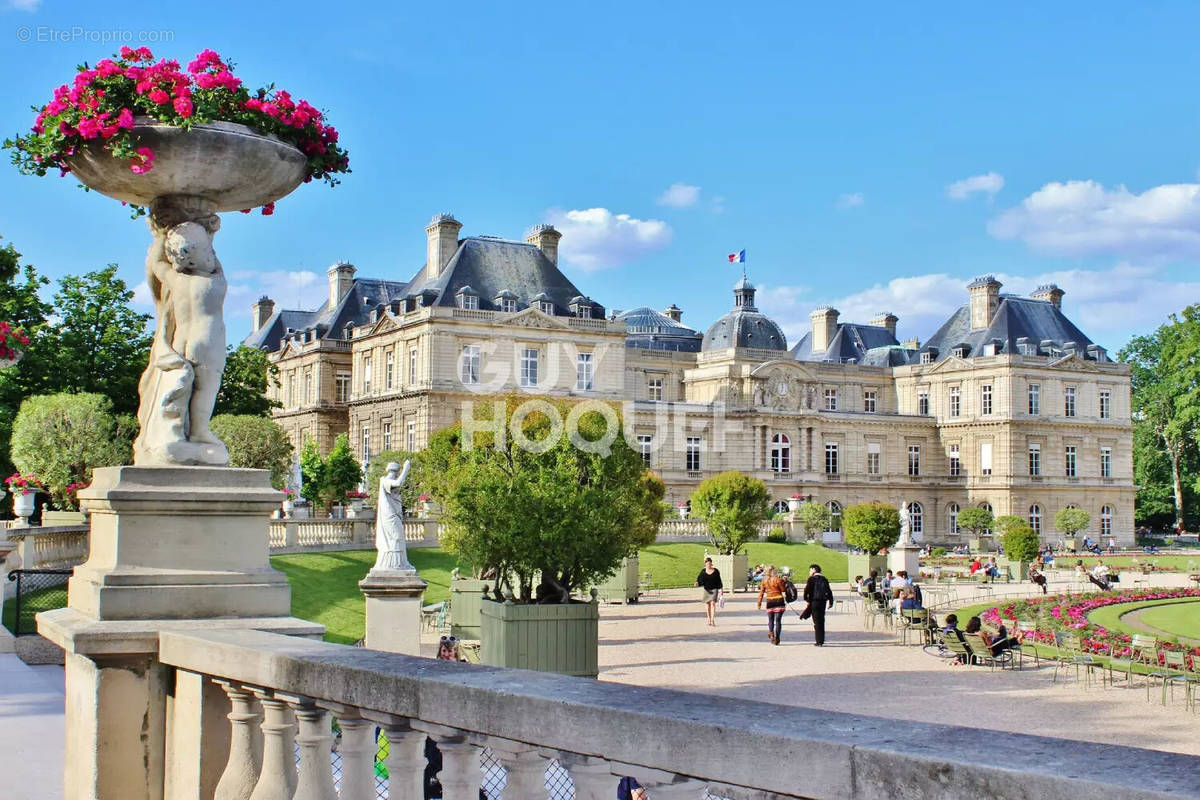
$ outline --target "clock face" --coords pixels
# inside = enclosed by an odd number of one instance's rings
[[[772,380],[774,393],[779,396],[785,396],[788,392],[788,386],[787,381],[780,377],[777,377]]]

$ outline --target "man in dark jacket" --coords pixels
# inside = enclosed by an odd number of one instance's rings
[[[827,608],[832,608],[834,604],[834,594],[828,581],[821,573],[821,566],[813,563],[810,567],[810,573],[804,589],[803,597],[807,604],[806,610],[811,614],[814,626],[815,646],[823,646],[825,638],[825,613]]]

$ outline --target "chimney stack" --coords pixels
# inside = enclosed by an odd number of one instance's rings
[[[562,235],[551,224],[540,224],[534,226],[526,236],[525,241],[538,247],[552,264],[557,266],[558,250],[558,245]]]
[[[869,325],[886,328],[890,335],[895,339],[896,327],[899,319],[893,314],[889,312],[879,312],[871,321]]]
[[[1037,287],[1036,291],[1030,295],[1032,299],[1048,301],[1057,309],[1061,309],[1061,301],[1065,292],[1059,288],[1056,284],[1051,283]]]
[[[356,269],[353,265],[343,261],[339,261],[329,268],[327,272],[329,283],[329,303],[328,308],[332,310],[337,306],[350,290]]]
[[[458,235],[463,225],[449,213],[442,213],[434,216],[426,227],[427,243],[426,278],[430,280],[437,278],[442,272],[458,248]]]
[[[969,312],[970,330],[987,329],[999,305],[999,290],[1002,285],[991,275],[985,275],[977,278],[967,285],[969,296]]]
[[[827,306],[815,309],[810,315],[812,326],[811,349],[814,353],[826,351],[837,332],[837,324],[840,311]]]
[[[256,332],[260,330],[272,316],[274,312],[274,302],[268,297],[263,295],[256,303],[252,304],[252,332]]]
[[[668,308],[664,310],[664,314],[673,321],[678,323],[681,322],[682,314],[682,310],[672,303]]]

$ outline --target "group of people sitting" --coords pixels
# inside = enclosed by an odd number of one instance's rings
[[[966,642],[964,634],[979,634],[993,657],[999,657],[1004,650],[1017,648],[1021,645],[1015,636],[1010,636],[1002,622],[994,636],[985,632],[979,616],[973,616],[968,620],[965,630],[960,631],[958,627],[958,618],[956,614],[950,614],[946,617],[945,624],[941,629],[943,636],[954,636],[961,642]],[[960,664],[965,663],[966,657],[960,654],[953,663]]]
[[[981,572],[993,583],[1000,574],[1000,569],[995,556],[990,556],[986,562],[981,561],[980,557],[976,556],[971,563],[969,569],[969,574],[973,576]]]
[[[851,588],[865,599],[877,603],[880,609],[890,609],[897,614],[905,610],[923,610],[923,599],[920,587],[910,577],[907,571],[903,570],[894,573],[890,568],[881,579],[877,570],[872,570],[866,578],[860,575],[855,577]]]

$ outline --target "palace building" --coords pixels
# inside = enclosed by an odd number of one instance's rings
[[[882,312],[866,323],[840,321],[837,309],[822,307],[811,312],[811,329],[790,347],[781,328],[755,307],[755,288],[744,276],[733,288],[733,308],[701,333],[683,324],[680,308],[637,308],[617,314],[584,294],[558,267],[559,231],[541,224],[521,242],[488,236],[460,237],[462,224],[442,213],[427,225],[427,261],[409,281],[358,277],[354,266],[341,262],[329,268],[329,299],[315,311],[277,310],[266,296],[253,305],[253,330],[245,344],[266,350],[280,369],[280,384],[269,391],[282,405],[274,414],[297,448],[310,437],[326,452],[337,435],[347,432],[358,457],[367,462],[385,450],[420,450],[434,431],[457,422],[472,404],[487,417],[494,395],[511,393],[622,404],[631,441],[666,482],[670,502],[685,502],[703,477],[736,469],[765,480],[779,511],[795,496],[829,505],[835,521],[825,540],[840,541],[840,509],[870,499],[909,506],[914,539],[943,543],[966,540],[956,523],[959,510],[974,505],[1023,518],[1047,540],[1057,540],[1053,515],[1067,505],[1091,514],[1090,534],[1132,543],[1134,499],[1129,370],[1079,330],[1062,311],[1063,290],[1047,284],[1027,298],[1004,293],[991,275],[967,285],[963,304],[925,344],[896,339],[897,316]]]

